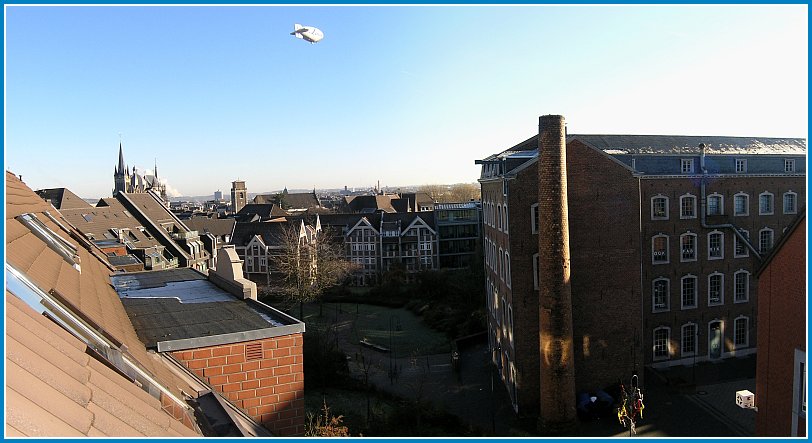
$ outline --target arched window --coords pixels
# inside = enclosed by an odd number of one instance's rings
[[[652,312],[659,312],[668,311],[670,307],[670,281],[666,278],[658,278],[652,281]]]
[[[654,329],[653,334],[653,358],[655,361],[660,360],[664,360],[670,358],[670,328],[665,326]]]

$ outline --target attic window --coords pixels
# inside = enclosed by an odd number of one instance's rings
[[[83,217],[85,221],[90,222],[92,222],[93,218],[93,214],[82,214],[82,218]]]
[[[116,237],[111,233],[107,231],[105,232],[104,233],[104,237],[107,239],[115,239]]]
[[[128,211],[124,210],[123,212],[125,216],[129,217],[133,217],[132,216]]]
[[[245,356],[246,360],[258,360],[262,358],[262,343],[254,343],[245,345]]]
[[[136,242],[139,241],[137,237],[130,231],[127,231],[129,239]]]
[[[67,241],[53,231],[39,220],[34,214],[27,213],[19,216],[15,217],[18,221],[28,228],[33,234],[48,245],[53,251],[57,253],[67,262],[73,266],[76,270],[81,272],[81,268],[79,262],[79,257],[77,253],[77,247]]]

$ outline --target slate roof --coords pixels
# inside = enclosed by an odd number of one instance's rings
[[[260,217],[260,221],[270,220],[276,218],[285,217],[289,215],[287,211],[284,210],[276,204],[264,203],[252,203],[246,205],[238,211],[237,215],[239,221],[251,221],[253,215],[256,215]]]
[[[36,312],[20,299],[16,289],[8,286],[6,304],[7,368],[13,368],[15,376],[6,376],[7,432],[14,435],[51,436],[113,435],[118,436],[160,436],[197,435],[188,429],[180,429],[177,422],[162,410],[159,402],[124,377],[106,367],[85,351],[86,345]],[[67,220],[11,173],[6,172],[6,263],[18,271],[42,292],[58,294],[66,308],[95,326],[107,336],[127,347],[127,355],[163,386],[179,398],[183,398],[182,392],[195,393],[194,389],[171,369],[149,354],[139,339],[109,278],[112,268],[100,259],[100,251],[69,226]],[[80,271],[15,217],[29,212],[52,231],[76,247]],[[58,221],[52,222],[46,211]]]
[[[109,239],[112,235],[109,229],[128,229],[138,239],[132,243],[137,247],[144,248],[161,245],[154,237],[150,238],[140,232],[139,228],[144,227],[141,222],[130,214],[119,201],[113,198],[107,198],[99,201],[96,207],[89,206],[85,208],[68,208],[60,210],[61,214],[75,227],[85,235],[90,234],[96,240]]]
[[[266,245],[280,245],[285,226],[291,226],[285,222],[250,222],[244,223],[240,222],[236,223],[234,232],[231,243],[238,246],[244,246],[248,244],[254,235],[259,235]]]
[[[805,155],[807,150],[806,140],[795,138],[738,137],[716,136],[684,136],[662,135],[608,135],[584,134],[582,135],[569,135],[568,140],[577,139],[609,154],[677,154],[681,153],[698,154],[700,150],[698,146],[703,142],[706,146],[706,154],[710,155],[719,154],[752,154]]]
[[[210,233],[215,236],[222,238],[226,236],[232,236],[236,222],[236,220],[232,218],[211,218],[203,216],[196,216],[184,221],[184,222],[190,229],[195,230],[201,233]]]
[[[92,205],[91,205],[66,188],[53,188],[49,189],[42,189],[35,192],[42,198],[48,201],[57,209],[61,210],[68,209],[83,209],[92,208]]]
[[[708,172],[714,174],[736,174],[734,156],[753,156],[754,161],[748,163],[747,174],[768,174],[783,173],[783,157],[806,156],[808,142],[804,139],[792,138],[707,136],[574,134],[567,136],[567,143],[576,140],[601,151],[632,168],[632,158],[635,158],[634,171],[648,175],[666,175],[681,174],[679,163],[670,162],[666,164],[664,159],[679,156],[694,156],[699,161],[701,143],[706,145],[705,151]],[[520,143],[499,153],[486,157],[482,162],[503,161],[504,171],[511,171],[536,161],[538,152],[538,135],[536,134]],[[796,173],[805,173],[805,161],[796,162]],[[702,173],[696,168],[694,173]]]
[[[344,206],[345,210],[355,213],[359,213],[379,211],[390,213],[397,212],[392,204],[392,199],[398,199],[400,196],[388,194],[389,195],[375,195],[345,196],[344,199]]]
[[[289,209],[308,209],[322,206],[318,198],[314,192],[304,193],[283,193],[277,194],[259,194],[254,197],[253,203],[258,204],[280,204],[280,196],[283,196],[282,200],[285,206]]]

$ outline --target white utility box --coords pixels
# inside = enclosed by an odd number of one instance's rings
[[[751,391],[747,390],[741,390],[736,392],[736,402],[737,406],[747,409],[751,409],[755,408],[755,404],[754,395]]]

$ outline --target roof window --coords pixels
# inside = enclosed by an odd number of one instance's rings
[[[67,241],[57,234],[44,224],[32,213],[25,213],[15,218],[32,232],[37,237],[47,244],[52,250],[58,254],[76,270],[81,272],[80,261],[77,251],[77,247]]]

